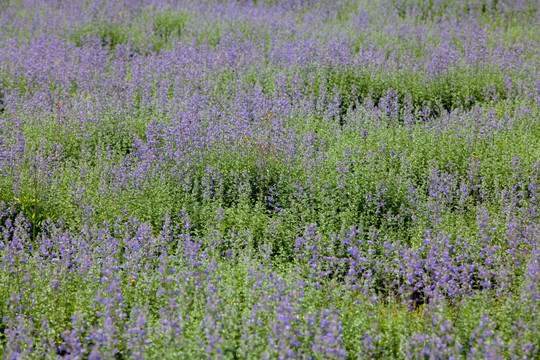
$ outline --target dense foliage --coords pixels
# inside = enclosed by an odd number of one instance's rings
[[[5,358],[134,359],[221,358],[225,359],[514,358],[540,358],[540,3],[536,0],[378,0],[202,0],[77,0],[3,0],[0,4],[0,356]]]

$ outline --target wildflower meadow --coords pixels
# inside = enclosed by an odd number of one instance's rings
[[[540,0],[0,0],[0,359],[540,359]]]

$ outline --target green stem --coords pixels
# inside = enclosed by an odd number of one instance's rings
[[[35,242],[37,235],[37,223],[36,225],[37,217],[37,193],[38,189],[37,178],[37,165],[38,164],[34,163],[34,209],[32,222],[33,232],[33,241]]]

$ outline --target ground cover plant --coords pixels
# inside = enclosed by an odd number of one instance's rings
[[[180,0],[87,0],[67,1],[5,0],[0,3],[0,354],[1,358],[132,359],[347,359],[540,358],[540,3],[535,0],[478,1],[356,0]]]

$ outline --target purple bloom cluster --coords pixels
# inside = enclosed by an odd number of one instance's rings
[[[238,359],[469,358],[540,358],[540,243],[540,5],[537,0],[477,1],[241,0],[54,1],[12,0],[0,5],[0,356],[7,358],[125,359],[176,358]]]

